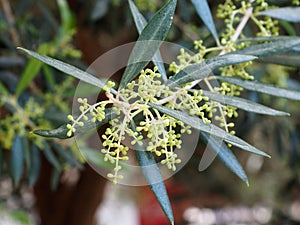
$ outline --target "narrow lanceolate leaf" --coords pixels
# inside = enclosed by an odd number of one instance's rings
[[[281,7],[279,8],[266,10],[258,13],[258,15],[262,15],[267,16],[274,18],[291,22],[300,22],[300,7]]]
[[[133,18],[139,34],[140,34],[147,24],[147,21],[139,11],[135,4],[134,4],[132,0],[128,0],[131,12],[133,16]],[[159,50],[158,50],[153,57],[152,60],[154,64],[154,65],[158,67],[158,70],[162,76],[162,77],[165,81],[167,78],[166,72],[165,69],[161,55]]]
[[[203,22],[212,34],[217,43],[219,43],[219,39],[213,19],[207,0],[191,0],[192,4],[193,3],[198,14],[199,15]]]
[[[236,64],[250,61],[256,59],[256,56],[244,55],[231,54],[227,54],[225,55],[219,56],[197,64],[191,65],[187,67],[183,70],[174,75],[169,81],[171,82],[167,85],[171,87],[177,85],[181,85],[197,80],[202,79],[208,76],[213,70],[218,68],[219,67]]]
[[[27,88],[30,83],[38,74],[42,66],[42,62],[33,58],[31,59],[30,59],[25,68],[25,69],[21,75],[16,90],[16,96],[18,96]],[[41,44],[37,50],[40,54],[45,54],[48,50],[48,45],[46,44]]]
[[[172,109],[159,105],[151,103],[148,103],[148,105],[159,110],[159,111],[179,120],[192,127],[196,129],[217,137],[222,139],[227,142],[244,150],[253,153],[264,156],[269,157],[269,155],[259,150],[253,146],[241,139],[237,137],[212,124],[205,124],[200,118],[191,116],[184,112]]]
[[[110,163],[104,160],[103,154],[101,152],[94,149],[92,149],[88,147],[82,147],[82,145],[79,149],[80,152],[83,156],[85,160],[89,163],[93,164],[93,165],[104,169],[111,170],[113,169],[113,165]],[[123,169],[123,164],[122,167]],[[126,166],[125,164],[124,166]]]
[[[5,160],[4,159],[3,149],[1,147],[0,145],[0,176],[4,175],[2,174],[3,172]]]
[[[7,95],[9,93],[7,89],[1,81],[0,84],[0,93],[4,95]]]
[[[71,149],[65,148],[55,142],[50,142],[52,143],[51,145],[53,148],[62,159],[63,157],[63,160],[69,164],[69,165],[79,167],[77,168],[82,168],[82,166],[77,160],[75,156],[70,150]]]
[[[250,81],[242,80],[237,78],[227,77],[218,76],[217,79],[219,79],[236,85],[244,88],[248,90],[250,90],[275,96],[289,99],[294,100],[300,100],[300,92],[295,91],[282,88],[281,88],[267,84],[260,83],[255,81]]]
[[[217,154],[217,155],[231,171],[232,171],[248,185],[249,185],[248,179],[246,174],[242,167],[235,156],[232,152],[222,140],[222,139],[207,134],[201,131],[201,135],[206,142],[208,143],[208,147]]]
[[[127,66],[121,80],[119,88],[120,89],[124,88],[127,84],[137,76],[143,68],[147,65],[159,48],[162,42],[166,37],[169,30],[171,26],[174,13],[177,1],[175,0],[170,0],[167,4],[154,15],[142,31],[130,55]]]
[[[300,38],[292,37],[288,38],[285,38],[282,40],[275,41],[270,43],[262,44],[252,45],[241,50],[234,51],[233,53],[236,54],[253,55],[258,57],[262,57],[271,55],[279,53],[285,51],[287,51],[298,45],[300,45]]]
[[[83,71],[73,66],[53,58],[38,54],[38,53],[19,47],[17,48],[23,51],[29,55],[53,67],[65,73],[83,81],[87,83],[89,83],[96,86],[100,88],[103,88],[106,84],[99,79],[86,72]]]
[[[19,135],[16,135],[15,139],[14,137],[13,145],[11,151],[10,168],[13,180],[15,186],[19,186],[18,185],[21,179],[23,171],[24,160],[23,143],[22,137],[19,136]]]
[[[228,96],[217,93],[212,92],[203,90],[203,95],[208,97],[209,99],[214,101],[219,102],[225,105],[230,105],[244,110],[250,112],[252,112],[260,114],[276,116],[286,116],[290,114],[288,113],[276,110],[266,106],[250,101],[249,100],[233,96]]]
[[[47,144],[49,143],[44,142],[43,145],[43,151],[46,158],[52,165],[55,169],[55,170],[60,171],[62,170],[60,163],[52,151],[49,145]]]
[[[288,40],[292,37],[288,36],[264,36],[262,37],[248,37],[237,40],[238,43],[243,42],[253,42],[251,43],[260,42],[267,42],[265,41],[269,42],[273,41]]]
[[[167,217],[171,224],[174,224],[174,219],[172,210],[171,206],[163,179],[160,172],[155,160],[153,156],[150,152],[146,151],[145,148],[138,145],[135,146],[136,154],[136,156],[139,164],[141,167],[142,172],[148,184],[155,196]],[[132,129],[135,130],[135,126],[133,122],[132,123]]]
[[[60,179],[61,171],[54,168],[52,171],[50,183],[50,186],[51,190],[54,190],[52,191],[56,190],[59,184]]]
[[[280,65],[296,67],[300,68],[300,55],[298,54],[292,54],[286,53],[288,54],[282,54],[265,57],[259,59],[258,62],[267,63],[277,64]],[[294,51],[296,48],[291,49]]]
[[[32,187],[36,182],[40,173],[41,165],[40,151],[36,145],[32,145],[31,148],[31,164],[29,169],[28,167],[28,182],[30,187]]]
[[[40,136],[51,138],[67,139],[73,137],[74,135],[83,134],[87,132],[95,129],[107,123],[111,120],[117,116],[110,110],[106,110],[106,117],[100,122],[98,121],[94,123],[89,121],[85,121],[84,124],[84,126],[75,126],[76,132],[71,135],[70,137],[66,135],[69,130],[67,127],[67,123],[62,125],[59,127],[55,129],[51,130],[34,130],[33,133]]]
[[[33,133],[40,136],[45,137],[54,138],[65,139],[73,137],[75,135],[71,134],[73,135],[69,137],[67,135],[68,130],[66,126],[68,125],[66,124],[64,124],[59,127],[55,129],[51,130],[34,130]]]

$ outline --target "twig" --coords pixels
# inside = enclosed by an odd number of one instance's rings
[[[13,42],[15,45],[16,46],[20,46],[20,40],[16,29],[15,28],[15,20],[13,15],[12,12],[10,4],[8,0],[1,0],[1,2],[5,16],[6,16],[9,26],[9,31],[12,38]]]

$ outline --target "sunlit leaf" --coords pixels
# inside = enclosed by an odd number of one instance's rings
[[[282,7],[274,9],[270,9],[263,11],[259,12],[258,15],[262,15],[267,16],[274,18],[291,22],[300,22],[300,7]]]
[[[249,100],[233,96],[222,95],[222,94],[212,92],[203,90],[203,95],[209,97],[209,99],[226,105],[230,105],[244,110],[250,112],[261,114],[277,116],[286,116],[290,114],[288,113],[276,110],[266,106],[250,101]]]
[[[148,103],[148,105],[159,110],[159,111],[179,120],[192,127],[196,129],[217,137],[222,139],[226,142],[231,144],[244,150],[256,154],[264,156],[269,157],[269,155],[259,150],[253,146],[241,139],[237,137],[212,124],[205,124],[200,118],[191,116],[184,112],[172,109],[159,105],[151,103]]]
[[[62,26],[61,25],[62,32],[67,33],[68,33],[74,28],[75,24],[75,20],[71,10],[68,5],[68,2],[65,0],[57,0],[57,2],[58,8],[60,13]]]
[[[235,156],[232,152],[222,140],[222,139],[216,137],[203,132],[201,132],[201,135],[208,144],[209,148],[214,151],[217,155],[231,171],[232,171],[248,185],[249,185],[248,179],[246,174],[242,167]]]
[[[135,24],[139,33],[140,34],[147,24],[147,21],[139,11],[138,9],[132,0],[128,0],[131,12],[133,16]],[[154,65],[158,67],[158,70],[162,76],[162,77],[165,81],[167,78],[166,72],[165,69],[161,55],[159,50],[158,50],[153,57],[152,60],[154,64]]]
[[[255,81],[249,81],[243,80],[236,78],[219,76],[215,78],[225,81],[236,85],[244,88],[248,90],[250,90],[275,96],[294,100],[300,100],[300,92],[295,91],[277,87],[269,84],[260,83]]]
[[[147,65],[159,48],[162,42],[166,37],[171,26],[174,13],[177,1],[175,0],[171,0],[153,16],[142,31],[129,57],[128,64],[122,77],[119,88],[120,89],[124,88],[127,84],[137,76],[143,68]]]
[[[0,93],[6,95],[9,93],[7,89],[3,84],[4,83],[0,82]]]
[[[203,22],[212,34],[217,43],[219,43],[219,39],[213,19],[207,0],[191,0],[192,4],[193,3],[198,14],[199,15]]]

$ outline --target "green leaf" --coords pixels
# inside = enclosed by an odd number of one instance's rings
[[[98,95],[99,93],[99,88],[86,83],[81,83],[80,86],[80,88],[77,88],[74,92],[69,95],[70,97],[75,94],[77,95],[75,96],[88,96],[96,94]]]
[[[290,37],[288,38],[280,39],[280,40],[269,43],[263,44],[252,45],[241,50],[238,50],[233,52],[234,54],[238,54],[253,55],[259,57],[263,57],[279,53],[285,51],[289,50],[296,46],[296,45],[300,45],[300,38],[294,37]]]
[[[0,93],[2,93],[4,95],[8,95],[9,93],[7,89],[1,81],[0,83]]]
[[[140,34],[147,24],[147,21],[139,11],[135,4],[134,4],[132,0],[128,0],[131,12],[133,16],[135,24],[137,28],[139,34]],[[158,67],[158,70],[162,76],[163,80],[167,80],[167,77],[165,69],[161,55],[159,50],[158,50],[153,57],[152,60],[154,64],[154,65]]]
[[[269,157],[269,155],[259,150],[253,146],[249,144],[243,140],[237,137],[212,124],[205,124],[200,118],[191,116],[184,112],[172,109],[159,105],[152,103],[148,103],[148,105],[154,108],[155,108],[161,112],[166,114],[185,123],[186,124],[196,129],[217,137],[222,139],[228,143],[229,143],[242,149],[258,155]]]
[[[247,55],[228,54],[220,56],[219,56],[200,63],[191,65],[187,67],[183,70],[174,75],[169,81],[170,83],[167,85],[171,87],[175,85],[182,85],[195,80],[201,79],[208,76],[213,70],[223,66],[232,65],[236,64],[250,61],[256,59],[256,57]]]
[[[70,32],[75,26],[75,21],[74,16],[73,16],[71,11],[66,0],[57,0],[57,3],[60,13],[62,24],[61,28],[61,32],[66,34]]]
[[[29,55],[63,72],[87,83],[91,84],[100,88],[102,88],[106,85],[101,80],[95,77],[90,74],[79,69],[73,66],[55,59],[45,56],[39,54],[29,50],[19,47],[17,48],[23,51]]]
[[[291,37],[289,36],[263,36],[261,37],[250,37],[242,38],[237,40],[238,43],[245,42],[253,42],[251,43],[258,42],[265,42],[278,41],[282,41],[291,39]]]
[[[42,64],[40,61],[33,58],[31,59],[30,59],[25,68],[25,69],[20,78],[16,89],[16,96],[18,97],[28,86],[32,81],[38,74],[41,68]],[[48,46],[45,42],[45,44],[40,45],[37,51],[40,54],[46,54],[48,50]],[[22,50],[24,49],[18,48]]]
[[[174,13],[177,1],[175,0],[171,0],[153,16],[141,33],[131,53],[128,61],[128,65],[125,70],[120,83],[119,89],[123,88],[140,73],[141,70],[147,65],[159,48],[162,42],[166,37],[169,30],[171,26]]]
[[[58,169],[54,168],[53,167],[52,174],[50,182],[50,187],[52,191],[56,190],[58,186],[60,179],[61,174],[61,170],[56,170]]]
[[[295,53],[295,55],[287,53],[288,54],[282,54],[265,57],[262,58],[258,60],[258,62],[265,63],[269,63],[281,65],[288,66],[296,67],[300,68],[300,57],[299,53],[297,56]]]
[[[25,138],[23,140],[23,144],[24,160],[26,168],[30,168],[31,164],[31,154],[28,140],[29,139]]]
[[[65,139],[73,137],[75,135],[73,135],[70,137],[67,136],[68,129],[66,128],[67,124],[64,124],[59,127],[53,130],[34,130],[33,133],[40,136],[44,137],[53,138]]]
[[[233,172],[242,180],[249,186],[249,184],[247,176],[245,172],[235,156],[232,152],[222,140],[222,139],[207,134],[201,131],[201,135],[206,142],[207,142],[210,149],[214,151],[217,155],[232,172]]]
[[[225,105],[230,105],[244,110],[250,112],[261,114],[276,116],[286,116],[290,114],[288,113],[276,110],[260,104],[250,101],[249,100],[233,96],[228,96],[217,93],[212,92],[203,90],[203,95],[208,97],[209,99],[214,101],[219,102]]]
[[[43,151],[46,158],[55,169],[55,170],[60,171],[62,170],[60,163],[52,151],[49,145],[47,144],[49,143],[44,142],[43,145]]]
[[[168,196],[164,182],[158,167],[155,160],[153,156],[150,152],[146,151],[145,148],[138,145],[135,145],[135,150],[137,159],[140,166],[143,174],[149,186],[163,210],[171,224],[174,224],[174,219],[171,205]],[[132,120],[132,128],[135,132],[135,125]],[[145,142],[144,145],[142,146],[145,146]]]
[[[48,87],[50,87],[51,92],[54,88],[56,84],[56,82],[54,76],[54,75],[51,70],[49,66],[47,65],[43,65],[42,67],[44,78],[45,76],[45,81]]]
[[[207,0],[191,0],[191,1],[195,7],[196,10],[203,22],[212,34],[217,43],[219,43],[219,39],[213,19]]]
[[[3,172],[5,160],[4,161],[4,156],[2,147],[0,145],[0,176],[3,176],[2,172],[3,174]]]
[[[300,22],[300,7],[281,7],[279,8],[274,9],[270,9],[263,11],[259,12],[258,15],[262,15],[272,17],[278,19],[287,21],[292,22],[296,22],[294,23]]]
[[[14,139],[11,151],[10,168],[13,180],[15,187],[18,186],[22,176],[23,171],[24,159],[23,142],[23,138],[18,135],[16,135],[16,136]]]
[[[75,155],[69,150],[71,149],[65,148],[55,142],[54,143],[52,140],[51,145],[57,153],[57,154],[63,158],[65,162],[72,166],[75,166],[79,168],[83,168],[82,167],[81,163],[79,163]]]
[[[277,87],[272,85],[260,83],[255,81],[249,81],[243,80],[236,78],[219,76],[215,79],[219,79],[236,85],[244,88],[248,90],[256,91],[257,92],[284,98],[295,100],[300,100],[300,92],[295,91]]]
[[[82,127],[77,125],[75,126],[76,132],[70,137],[67,136],[68,128],[66,127],[68,123],[64,124],[57,128],[53,130],[34,130],[33,133],[40,136],[51,138],[67,139],[73,137],[74,135],[83,134],[87,132],[95,129],[98,128],[107,123],[111,120],[116,117],[115,113],[113,112],[109,109],[107,109],[106,111],[105,109],[106,115],[105,117],[101,122],[97,121],[94,123],[89,121],[85,121],[83,126]]]
[[[88,147],[82,147],[82,145],[79,149],[80,152],[83,156],[87,162],[95,165],[101,168],[108,169],[108,170],[112,170],[114,167],[112,164],[104,160],[103,154],[99,151],[92,149]],[[123,166],[122,167],[123,169]]]
[[[31,147],[31,155],[30,153],[31,159],[31,165],[29,169],[28,167],[28,182],[30,187],[33,187],[37,180],[40,173],[41,166],[40,151],[37,146],[33,144]]]

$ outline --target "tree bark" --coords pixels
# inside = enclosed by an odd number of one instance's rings
[[[51,190],[50,183],[52,171],[52,167],[46,159],[43,159],[40,177],[34,188],[34,191],[36,199],[36,210],[40,217],[40,225],[91,225],[95,224],[94,215],[102,199],[105,185],[105,179],[95,172],[92,168],[87,165],[84,170],[80,172],[80,177],[77,183],[73,185],[60,182],[56,190]]]

